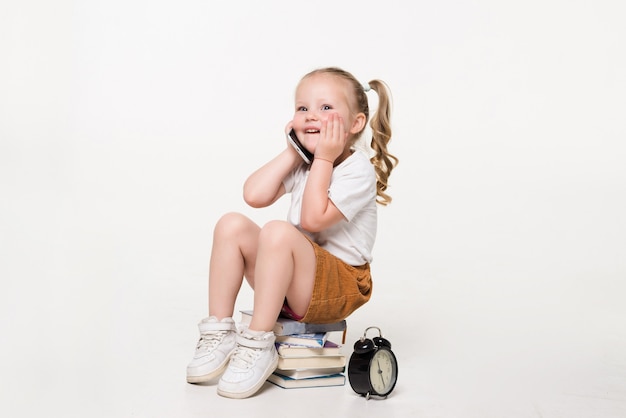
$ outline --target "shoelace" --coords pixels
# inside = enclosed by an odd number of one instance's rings
[[[202,334],[198,342],[197,346],[197,350],[210,351],[216,348],[228,331],[214,331],[216,332]]]
[[[238,346],[231,359],[233,365],[240,368],[244,369],[248,369],[252,367],[260,354],[261,350],[243,346]]]

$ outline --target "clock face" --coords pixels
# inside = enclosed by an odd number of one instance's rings
[[[370,363],[370,383],[373,390],[379,395],[385,396],[390,393],[393,389],[397,380],[397,363],[394,354],[389,350],[385,348],[381,348],[374,353]]]

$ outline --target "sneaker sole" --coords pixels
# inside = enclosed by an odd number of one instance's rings
[[[207,374],[197,376],[195,375],[187,375],[187,382],[191,384],[204,383],[208,382],[220,376],[226,369],[229,363],[231,355],[235,351],[233,350],[230,355],[226,357],[224,361],[218,368],[211,372]]]
[[[274,361],[266,371],[263,377],[257,384],[247,391],[243,392],[230,392],[222,390],[218,387],[217,392],[220,395],[224,397],[236,399],[240,399],[247,398],[255,394],[263,385],[266,381],[269,376],[276,370],[278,363],[278,355],[276,354]]]

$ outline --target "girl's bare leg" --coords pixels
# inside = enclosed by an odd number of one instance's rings
[[[225,317],[232,317],[237,296],[242,284],[244,275],[254,281],[254,275],[259,237],[261,228],[244,215],[236,213],[227,213],[217,223],[214,230],[212,251],[210,260],[209,279],[209,316],[215,316],[220,320]]]
[[[258,233],[256,252],[256,266],[248,265],[247,268],[254,268],[254,275],[245,274],[254,289],[254,313],[250,326],[250,330],[269,331],[273,328],[286,296],[292,310],[299,315],[305,314],[311,299],[315,277],[316,263],[315,253],[311,244],[300,231],[288,222],[280,221],[272,221],[265,225]]]

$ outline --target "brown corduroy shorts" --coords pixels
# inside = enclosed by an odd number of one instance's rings
[[[324,249],[314,242],[310,240],[314,248],[316,259],[316,275],[311,302],[305,315],[300,321],[311,323],[333,323],[344,319],[370,299],[372,290],[372,282],[369,263],[361,266],[350,266]]]

